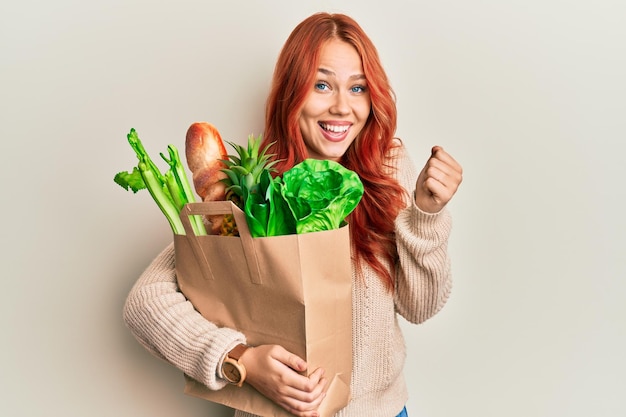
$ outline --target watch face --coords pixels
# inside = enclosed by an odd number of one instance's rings
[[[241,374],[238,368],[231,363],[225,362],[222,369],[224,375],[226,379],[234,383],[238,383],[241,379]]]

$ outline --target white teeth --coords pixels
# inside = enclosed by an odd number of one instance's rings
[[[350,125],[341,125],[341,126],[325,124],[324,123],[320,123],[320,125],[323,129],[331,131],[335,133],[342,133],[348,130],[349,126]]]

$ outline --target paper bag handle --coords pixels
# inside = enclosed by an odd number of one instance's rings
[[[234,216],[243,250],[250,275],[251,281],[256,284],[262,284],[261,275],[253,240],[248,227],[246,218],[244,213],[230,201],[215,201],[213,202],[196,202],[186,204],[181,211],[180,216],[189,242],[196,258],[199,261],[201,269],[206,279],[214,279],[210,264],[207,259],[197,237],[194,233],[189,216],[194,215],[214,215],[231,214]]]

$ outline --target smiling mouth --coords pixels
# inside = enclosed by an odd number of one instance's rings
[[[342,134],[346,132],[350,127],[350,125],[335,125],[323,123],[319,122],[319,126],[326,131],[329,132],[337,134]]]

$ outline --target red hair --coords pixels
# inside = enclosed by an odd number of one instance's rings
[[[393,175],[387,159],[390,151],[396,145],[394,138],[397,122],[397,113],[394,94],[373,43],[357,23],[351,18],[342,14],[317,13],[302,21],[289,36],[277,60],[271,90],[267,101],[265,130],[262,147],[274,142],[270,151],[281,161],[276,167],[280,174],[306,158],[308,153],[299,128],[299,116],[306,99],[313,90],[320,52],[323,45],[329,41],[337,39],[351,44],[360,55],[371,99],[371,111],[365,126],[343,156],[340,162],[347,168],[356,172],[365,186],[362,200],[350,216],[351,239],[355,256],[357,271],[361,271],[363,261],[369,264],[378,274],[389,289],[393,289],[397,257],[394,220],[404,205],[404,190]]]

